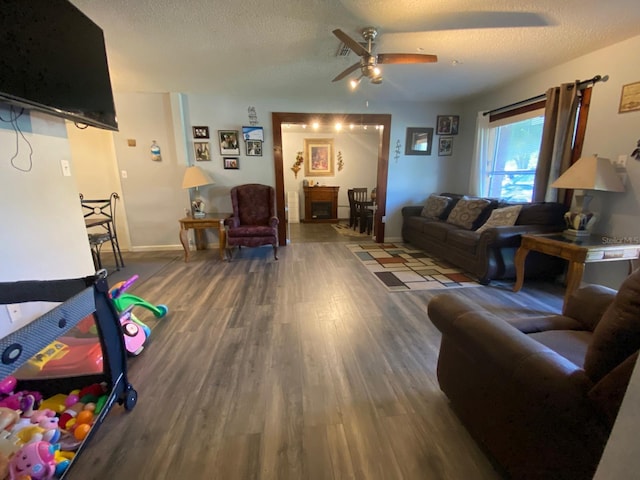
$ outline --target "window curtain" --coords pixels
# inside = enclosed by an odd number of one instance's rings
[[[473,152],[470,179],[468,190],[471,196],[484,196],[487,176],[487,159],[489,135],[489,116],[478,111],[476,123],[476,133]]]
[[[565,191],[551,188],[550,184],[558,178],[571,165],[572,146],[576,121],[576,114],[579,103],[579,81],[572,83],[565,83],[558,87],[553,87],[546,91],[545,118],[533,192],[532,202],[549,201],[565,202]]]

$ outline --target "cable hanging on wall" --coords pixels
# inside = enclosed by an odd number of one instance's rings
[[[0,121],[11,124],[15,133],[16,143],[15,152],[11,158],[10,161],[11,166],[17,170],[27,173],[31,171],[33,166],[33,149],[31,145],[20,128],[18,120],[25,112],[24,108],[21,108],[17,113],[12,105],[9,110],[9,119],[5,119],[0,114]],[[20,152],[19,147],[19,140],[21,136],[29,147],[28,166],[23,168],[16,163],[16,160]]]

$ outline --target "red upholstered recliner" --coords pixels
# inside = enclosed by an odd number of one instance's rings
[[[275,198],[275,190],[272,186],[257,184],[244,184],[232,188],[230,193],[232,202],[233,216],[224,220],[227,228],[227,247],[228,259],[231,260],[232,248],[236,246],[256,247],[269,244],[273,246],[274,257],[277,261],[278,237],[278,225],[279,221],[276,215]]]

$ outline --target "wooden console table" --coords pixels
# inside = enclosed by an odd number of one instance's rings
[[[205,229],[215,229],[218,231],[219,245],[219,251],[221,260],[225,260],[226,232],[223,220],[232,214],[214,213],[202,218],[185,217],[179,220],[180,226],[180,230],[179,237],[185,253],[185,262],[188,262],[189,254],[188,229],[194,229],[195,233],[196,249],[203,250],[207,248]]]
[[[640,244],[618,242],[615,238],[594,234],[583,239],[576,240],[568,239],[559,234],[549,234],[531,235],[523,234],[521,245],[515,255],[516,281],[512,291],[517,292],[523,287],[524,277],[525,260],[530,250],[562,258],[569,261],[566,280],[566,289],[564,297],[563,314],[568,298],[580,285],[586,263],[627,260],[629,261],[640,258]]]
[[[305,212],[304,223],[319,223],[323,222],[330,223],[338,223],[338,196],[339,186],[316,186],[314,187],[304,187],[305,207]],[[330,204],[327,216],[319,216],[315,210],[314,204]]]

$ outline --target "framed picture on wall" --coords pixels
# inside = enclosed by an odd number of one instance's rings
[[[194,142],[194,152],[196,161],[211,161],[211,156],[209,142]]]
[[[333,140],[328,138],[313,138],[304,140],[305,176],[334,176]]]
[[[627,84],[622,87],[620,103],[619,108],[619,113],[622,113],[640,110],[640,81],[635,83]]]
[[[437,118],[437,124],[436,133],[439,135],[458,135],[459,116],[455,115],[438,115]]]
[[[259,126],[243,126],[242,129],[243,137],[245,141],[253,140],[264,141],[264,137],[263,128]]]
[[[431,155],[433,132],[434,128],[408,127],[406,133],[405,155]]]
[[[238,131],[236,130],[219,130],[218,135],[220,146],[220,155],[240,155],[240,151]]]
[[[441,156],[452,156],[453,137],[449,136],[443,136],[439,138],[438,155]]]
[[[262,141],[256,140],[249,140],[247,141],[246,142],[246,152],[247,156],[262,156]]]
[[[239,169],[239,159],[234,157],[224,157],[223,159],[223,163],[224,169]]]
[[[193,137],[197,139],[209,139],[209,127],[207,126],[193,126],[192,129],[193,133]]]

